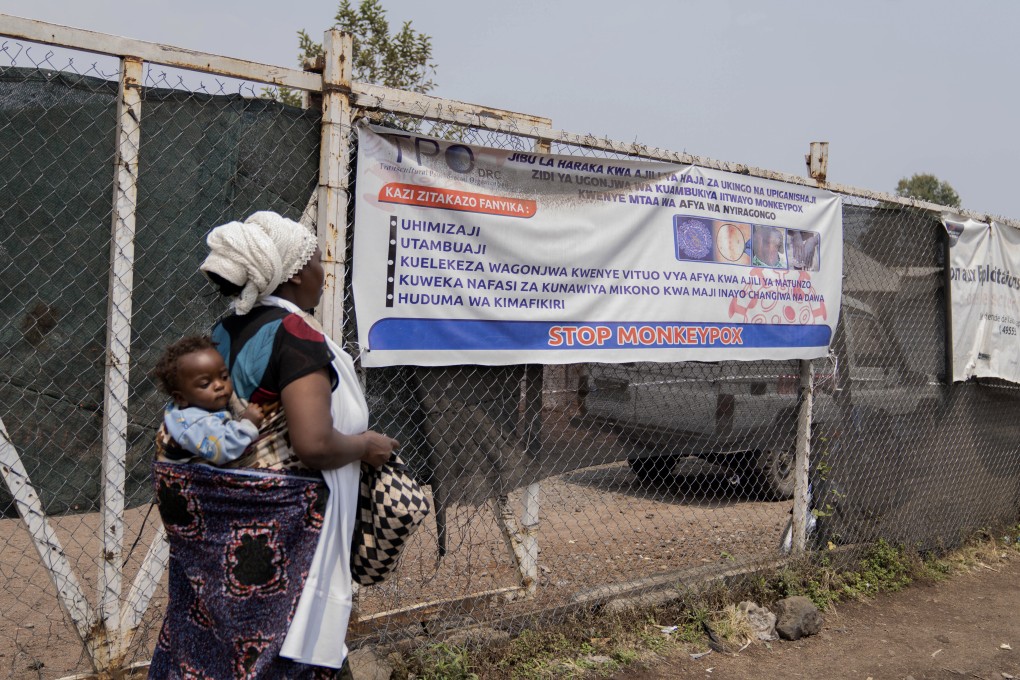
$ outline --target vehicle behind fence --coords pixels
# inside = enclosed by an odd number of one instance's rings
[[[365,85],[337,83],[328,62],[324,76],[222,59],[206,60],[167,48],[2,17],[0,43],[0,231],[0,491],[0,676],[54,678],[148,662],[165,605],[162,536],[150,486],[153,437],[165,401],[149,374],[163,346],[185,335],[206,332],[226,308],[198,272],[209,228],[262,209],[337,227],[333,253],[349,252],[354,230],[354,121],[364,117],[409,131],[498,148],[605,158],[639,158],[696,164],[813,185],[812,180],[555,130],[549,120]],[[466,625],[508,626],[526,620],[537,626],[620,594],[729,572],[771,568],[786,556],[780,545],[790,518],[801,373],[797,361],[362,368],[374,427],[401,439],[404,457],[430,489],[436,511],[414,538],[395,577],[359,592],[351,644],[411,638],[433,642]],[[952,384],[947,374],[945,235],[936,207],[830,184],[843,198],[844,263],[842,313],[829,358],[814,361],[810,488],[814,521],[807,547],[854,557],[879,538],[935,551],[950,549],[977,530],[1016,522],[1020,487],[1018,389],[991,381]],[[338,256],[328,323],[358,358],[347,256]],[[288,107],[269,98],[278,85],[304,90],[307,108]]]

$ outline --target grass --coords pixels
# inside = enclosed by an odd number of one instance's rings
[[[467,650],[461,647],[451,646],[444,643],[440,643],[417,650],[414,659],[416,668],[420,669],[416,677],[425,680],[479,680],[479,676],[471,670],[471,660]]]
[[[729,648],[736,649],[751,642],[755,639],[755,630],[745,613],[739,609],[737,604],[727,604],[722,610],[713,614],[710,626],[713,632],[726,643]]]
[[[938,582],[958,573],[989,567],[996,562],[1020,556],[1020,525],[1005,532],[980,534],[964,546],[940,557],[878,540],[851,564],[834,565],[832,554],[823,551],[773,572],[744,577],[732,583],[712,582],[700,588],[679,589],[675,599],[664,605],[626,613],[585,612],[536,629],[528,627],[499,642],[457,645],[437,643],[404,655],[393,676],[396,680],[534,680],[572,678],[580,680],[607,677],[621,669],[673,655],[708,651],[708,628],[725,648],[735,651],[756,640],[747,616],[736,607],[744,599],[768,606],[785,597],[804,595],[825,611],[841,602],[871,598],[880,593],[897,591],[915,582]]]

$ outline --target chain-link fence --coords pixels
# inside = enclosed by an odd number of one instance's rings
[[[149,466],[164,399],[149,374],[162,347],[185,335],[206,332],[225,307],[197,271],[209,228],[261,209],[301,218],[320,183],[320,107],[292,108],[259,96],[264,86],[144,63],[135,110],[127,105],[116,59],[80,69],[84,54],[0,39],[0,191],[9,198],[0,208],[0,416],[5,434],[0,491],[0,665],[10,677],[60,677],[89,671],[110,634],[94,635],[123,591],[129,631],[105,657],[112,665],[144,664],[151,655],[165,600],[162,570],[158,513],[152,511]],[[431,490],[435,511],[408,548],[399,571],[384,584],[360,590],[349,644],[416,637],[434,641],[468,625],[537,625],[621,594],[778,564],[789,541],[801,368],[795,360],[717,363],[402,367],[363,370],[373,426],[402,440],[404,456]],[[952,385],[946,374],[945,233],[935,214],[852,191],[843,196],[844,270],[842,315],[829,360],[815,360],[808,547],[853,556],[878,537],[937,551],[956,545],[973,531],[1016,521],[1020,486],[1015,387],[974,382]],[[677,158],[665,152],[568,135],[536,135],[541,118],[502,116],[490,123],[442,100],[415,96],[394,107],[381,90],[361,89],[352,118],[364,115],[403,129],[504,149],[548,151],[579,156]],[[103,490],[122,446],[123,527],[105,515],[114,504]],[[140,126],[134,147],[136,175],[125,186],[115,171],[133,157],[119,120],[133,110]],[[341,333],[352,356],[359,357],[347,267]],[[125,399],[117,400],[110,373],[130,365]],[[342,158],[342,186],[353,196],[354,161]],[[130,249],[111,244],[120,223],[131,226]],[[347,255],[357,222],[352,200],[348,206]],[[129,344],[112,330],[129,311]],[[123,562],[123,587],[107,570]],[[349,120],[341,125],[348,145],[356,143]],[[128,199],[130,222],[113,217]]]

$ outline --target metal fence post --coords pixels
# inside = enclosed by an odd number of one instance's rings
[[[317,204],[317,233],[325,275],[324,292],[316,313],[326,333],[341,345],[343,338],[346,252],[349,173],[350,134],[353,116],[349,97],[351,88],[353,39],[349,34],[334,29],[324,32],[325,61],[322,77],[322,134],[320,152],[320,171]]]
[[[45,567],[56,590],[59,604],[74,625],[74,629],[85,647],[91,647],[91,635],[95,614],[91,608],[57,534],[47,519],[38,493],[31,483],[23,461],[12,443],[2,418],[0,418],[0,474],[16,502],[19,513],[42,563]]]
[[[811,360],[800,360],[800,381],[798,407],[796,450],[794,466],[794,502],[792,518],[792,549],[795,554],[803,554],[807,546],[807,530],[811,511],[810,502],[810,476],[811,430],[813,402],[813,369]],[[827,172],[828,150],[828,142],[812,142],[806,160],[810,176],[820,184],[825,183]]]
[[[135,57],[123,57],[117,103],[117,126],[114,171],[112,231],[110,254],[111,264],[109,284],[105,378],[102,475],[104,482],[102,501],[103,532],[102,537],[103,552],[99,575],[99,623],[96,633],[104,637],[97,641],[94,660],[98,669],[108,668],[121,653],[122,645],[120,630],[120,599],[122,586],[126,459],[135,224],[140,137],[142,61]]]
[[[524,563],[520,565],[522,580],[525,584],[528,596],[534,596],[537,591],[538,577],[538,536],[541,485],[539,481],[526,486],[523,498],[522,527],[524,532],[523,543],[523,551]],[[534,458],[541,455],[542,444],[541,439],[542,427],[544,373],[544,365],[527,365],[525,373],[526,386],[525,391],[525,445],[527,453]],[[549,154],[552,148],[548,141],[537,141],[534,146],[537,153]]]
[[[793,552],[799,554],[806,550],[808,518],[811,511],[809,500],[809,475],[811,439],[811,426],[813,402],[813,375],[812,362],[808,360],[800,360],[800,371],[799,408],[797,423],[797,438],[795,460],[794,503],[792,519],[792,544]]]

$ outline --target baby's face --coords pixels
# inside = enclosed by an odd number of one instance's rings
[[[226,410],[232,393],[232,385],[227,368],[220,354],[212,349],[205,349],[181,356],[177,363],[177,390],[171,395],[178,407],[194,406],[210,411]]]

